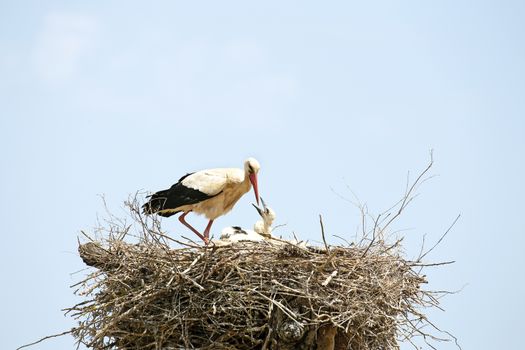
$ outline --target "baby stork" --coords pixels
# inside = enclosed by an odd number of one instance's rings
[[[253,158],[248,158],[244,163],[244,169],[230,168],[219,168],[204,170],[188,174],[180,178],[178,182],[166,190],[159,191],[150,196],[149,201],[142,206],[144,214],[151,214],[155,213],[166,218],[182,211],[179,221],[187,227],[207,244],[209,240],[209,233],[213,222],[216,218],[229,212],[240,198],[253,187],[257,203],[259,203],[259,198],[257,180],[257,175],[260,168],[259,162]],[[198,214],[204,214],[209,221],[202,234],[185,221],[185,216],[192,211]]]
[[[261,197],[262,208],[252,203],[253,206],[255,207],[262,219],[256,222],[254,226],[254,231],[259,234],[267,238],[271,238],[272,228],[272,224],[276,217],[275,212],[271,208],[266,206],[266,204]]]
[[[261,217],[262,220],[257,221],[254,225],[254,230],[244,229],[238,226],[227,227],[223,229],[220,236],[221,240],[225,240],[233,242],[242,241],[260,241],[271,238],[272,226],[276,216],[274,211],[269,207],[268,207],[261,196],[262,207],[252,204],[256,209]]]

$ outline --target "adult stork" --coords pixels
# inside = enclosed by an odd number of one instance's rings
[[[155,213],[166,218],[182,211],[179,221],[187,227],[207,244],[209,240],[209,233],[213,222],[216,218],[229,212],[240,198],[253,187],[257,203],[259,203],[259,198],[257,180],[257,175],[260,168],[259,162],[253,158],[248,158],[244,163],[244,169],[232,168],[221,168],[209,169],[187,174],[179,179],[177,183],[166,190],[159,191],[151,195],[149,201],[142,206],[144,214],[151,214]],[[198,214],[204,214],[209,221],[202,234],[185,221],[186,214],[193,211]]]

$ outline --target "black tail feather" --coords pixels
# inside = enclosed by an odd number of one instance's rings
[[[169,190],[163,190],[155,193],[149,196],[149,201],[145,203],[142,207],[143,213],[146,214],[152,214],[164,209],[165,204],[168,198],[168,196]]]

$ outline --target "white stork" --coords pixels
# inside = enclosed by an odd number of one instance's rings
[[[243,241],[263,241],[264,239],[271,238],[272,227],[271,227],[276,216],[274,211],[269,206],[268,208],[261,196],[262,208],[252,204],[255,207],[262,219],[256,222],[253,230],[243,229],[239,226],[235,226],[224,228],[221,233],[220,239],[232,242]]]
[[[209,169],[187,174],[169,189],[156,192],[150,196],[150,200],[142,206],[144,214],[151,214],[156,213],[161,216],[168,217],[180,212],[184,213],[179,217],[179,221],[191,230],[207,244],[209,240],[209,232],[213,222],[216,218],[229,212],[240,198],[253,187],[257,203],[259,203],[259,198],[257,180],[257,175],[260,168],[259,162],[253,158],[248,158],[244,163],[244,170],[236,168],[221,168]],[[185,221],[185,216],[192,211],[198,214],[204,214],[209,221],[202,234]]]
[[[275,212],[269,207],[268,207],[261,197],[262,208],[252,204],[255,207],[262,219],[256,222],[254,226],[254,231],[259,234],[267,238],[271,237],[273,220],[275,220],[276,216]]]

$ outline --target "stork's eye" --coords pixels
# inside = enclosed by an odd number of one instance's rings
[[[254,173],[254,170],[251,165],[248,166],[249,170],[248,168],[249,172],[250,173]]]

